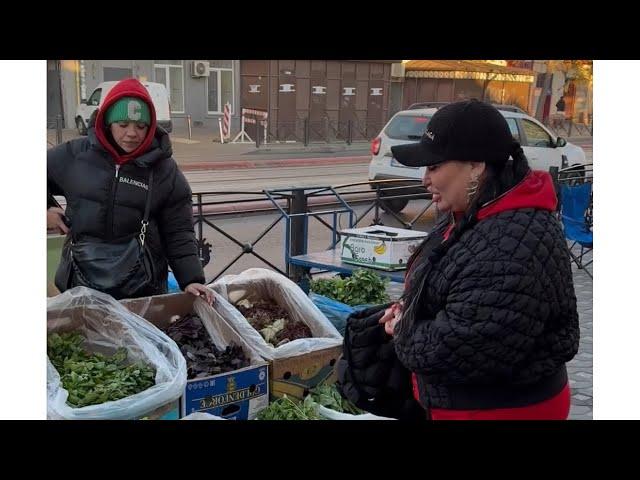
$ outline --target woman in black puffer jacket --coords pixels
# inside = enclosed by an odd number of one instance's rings
[[[401,301],[387,309],[380,319],[387,333],[392,335],[397,358],[411,374],[414,396],[434,419],[567,419],[571,401],[565,364],[578,352],[579,324],[568,249],[560,224],[553,215],[557,201],[550,174],[531,170],[521,148],[513,139],[505,119],[496,108],[476,100],[448,104],[434,114],[421,141],[415,144],[392,147],[393,157],[409,167],[428,167],[423,182],[440,210],[451,215],[438,225],[411,258]]]
[[[213,293],[203,285],[205,280],[193,229],[191,189],[172,156],[171,144],[167,133],[157,126],[154,105],[146,88],[137,79],[126,79],[115,85],[109,92],[88,131],[88,137],[72,140],[49,150],[47,154],[48,203],[47,220],[48,227],[69,235],[63,251],[63,256],[56,275],[56,285],[61,292],[78,285],[91,286],[119,298],[126,296],[138,297],[166,293],[168,269],[170,265],[181,288],[196,296],[204,295],[212,303]],[[142,231],[141,242],[148,252],[146,264],[150,266],[141,282],[128,274],[136,269],[113,252],[122,245],[128,246]],[[81,256],[70,248],[72,240],[77,245],[86,245],[81,253],[89,252],[89,259],[80,266]],[[65,196],[67,203],[66,212],[59,208],[53,195]],[[148,197],[149,201],[148,226],[142,228]]]

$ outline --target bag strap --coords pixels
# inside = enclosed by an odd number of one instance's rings
[[[143,218],[141,222],[141,229],[139,237],[140,241],[142,247],[144,247],[146,229],[148,225],[148,221],[150,213],[152,193],[152,189],[154,172],[153,167],[150,170],[148,182],[148,189],[146,197],[146,202],[144,214]]]

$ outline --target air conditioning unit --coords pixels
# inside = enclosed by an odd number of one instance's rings
[[[192,63],[192,69],[191,73],[193,78],[202,77],[207,77],[209,74],[209,61],[198,61],[194,60]]]
[[[391,66],[391,77],[402,78],[404,78],[405,74],[405,65],[402,63],[392,63]]]

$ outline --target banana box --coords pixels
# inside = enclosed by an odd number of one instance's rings
[[[340,230],[341,240],[340,245],[342,262],[384,270],[392,271],[405,269],[407,260],[423,240],[427,237],[428,233],[405,229],[377,225],[366,227]]]

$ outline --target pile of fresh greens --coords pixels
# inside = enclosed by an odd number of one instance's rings
[[[266,342],[276,348],[296,339],[312,337],[312,333],[309,327],[302,322],[292,319],[288,312],[272,300],[262,300],[254,303],[245,299],[238,302],[235,306],[247,320],[253,328],[257,330]]]
[[[320,279],[311,281],[310,290],[315,293],[346,304],[352,306],[367,304],[377,304],[389,302],[389,297],[386,292],[386,287],[389,280],[370,270],[359,269],[354,271],[353,275],[346,278],[342,278],[338,276],[330,279]]]
[[[338,391],[334,383],[333,385],[321,385],[312,390],[311,391],[309,397],[312,397],[315,402],[327,408],[343,413],[357,415],[366,413],[366,412],[358,408],[348,400],[343,398]]]
[[[302,401],[290,398],[284,394],[284,396],[269,404],[270,405],[258,413],[257,420],[323,420],[324,418],[319,415],[317,411],[317,407],[310,394]]]
[[[82,407],[121,399],[136,394],[149,388],[155,384],[155,369],[141,362],[126,365],[127,353],[126,348],[118,348],[115,354],[108,356],[97,353],[88,353],[81,346],[85,338],[78,332],[54,333],[48,337],[48,357],[60,375],[63,387],[70,393],[66,403],[73,407]]]
[[[318,405],[343,413],[357,415],[367,413],[359,409],[347,400],[342,398],[335,385],[321,385],[310,391],[303,401],[290,398],[285,395],[273,402],[259,413],[257,419],[261,420],[325,420],[318,412]]]
[[[195,314],[188,314],[172,322],[164,331],[169,337],[176,342],[187,363],[187,379],[202,378],[240,369],[249,365],[250,361],[245,355],[241,346],[232,344],[221,350],[216,347],[208,333],[200,317]]]

